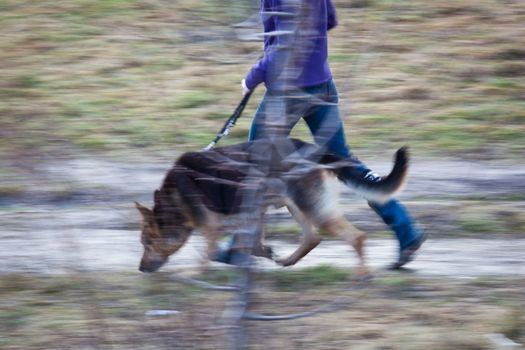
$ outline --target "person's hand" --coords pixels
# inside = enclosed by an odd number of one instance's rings
[[[241,82],[241,86],[243,91],[243,95],[245,95],[249,93],[250,93],[251,90],[247,88],[245,80],[244,78]]]

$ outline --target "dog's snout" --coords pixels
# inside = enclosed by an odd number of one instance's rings
[[[139,271],[143,272],[144,273],[151,273],[156,271],[160,268],[161,264],[157,265],[158,266],[147,265],[141,264],[139,267]]]
[[[156,271],[166,263],[167,259],[154,259],[146,260],[142,259],[140,264],[139,267],[139,271],[146,273],[151,273]]]

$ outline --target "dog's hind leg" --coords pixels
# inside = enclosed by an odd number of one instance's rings
[[[333,236],[338,236],[344,240],[354,248],[358,256],[360,269],[359,274],[366,274],[368,271],[365,264],[364,247],[364,242],[366,239],[366,234],[357,228],[345,219],[343,215],[338,215],[324,221],[318,225],[319,228]]]
[[[264,222],[264,218],[268,209],[266,206],[262,208],[258,222],[258,230],[257,234],[258,238],[254,245],[252,253],[254,256],[263,257],[268,259],[273,260],[274,256],[273,250],[271,246],[265,245],[265,235]]]
[[[276,262],[283,266],[290,266],[296,263],[318,245],[322,240],[315,234],[313,226],[303,213],[292,203],[287,203],[287,207],[289,211],[301,227],[303,231],[302,240],[301,245],[297,248],[295,252],[288,257],[283,259],[277,259]]]

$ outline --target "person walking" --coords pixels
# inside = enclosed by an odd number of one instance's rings
[[[337,26],[336,10],[331,0],[261,0],[261,14],[264,31],[264,55],[249,71],[241,83],[244,94],[251,92],[260,84],[265,84],[266,91],[252,120],[249,136],[250,141],[265,138],[288,136],[301,117],[306,123],[314,139],[315,143],[327,151],[345,158],[355,158],[348,147],[338,105],[338,94],[328,62],[328,31]],[[399,256],[391,267],[398,269],[410,262],[427,237],[425,232],[417,228],[414,220],[406,208],[394,198],[383,204],[369,202],[370,206],[394,232],[399,243]],[[360,170],[364,178],[375,180],[380,178],[364,164],[360,162]]]

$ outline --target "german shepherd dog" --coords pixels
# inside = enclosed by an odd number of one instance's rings
[[[402,187],[408,170],[408,153],[405,147],[397,151],[393,168],[389,175],[376,180],[365,177],[359,169],[359,162],[355,159],[343,158],[325,151],[319,147],[296,139],[283,138],[274,140],[261,140],[217,148],[207,151],[184,153],[168,172],[159,190],[154,191],[154,206],[152,210],[140,204],[135,203],[143,218],[141,239],[144,249],[139,270],[145,272],[154,272],[167,262],[168,258],[182,247],[194,230],[198,230],[206,237],[208,258],[215,257],[218,239],[230,230],[244,225],[256,229],[258,237],[256,244],[244,246],[246,254],[261,255],[269,251],[261,244],[263,214],[269,206],[281,207],[285,205],[303,230],[301,245],[287,258],[274,260],[284,266],[294,265],[321,242],[313,228],[318,228],[329,234],[341,237],[354,248],[359,258],[359,266],[366,271],[363,250],[365,234],[349,223],[338,208],[337,181],[341,182],[359,195],[370,201],[384,202]]]

